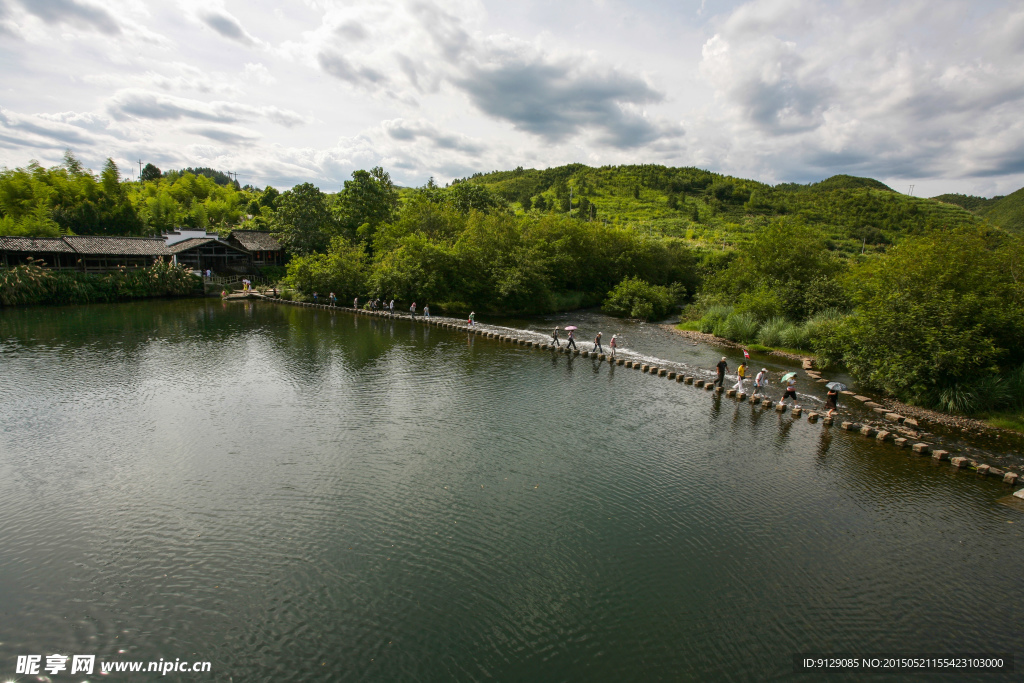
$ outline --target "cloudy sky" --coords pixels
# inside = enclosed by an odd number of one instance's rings
[[[443,182],[479,171],[583,162],[590,165],[646,163],[699,167],[770,182],[812,182],[837,173],[871,176],[922,197],[953,191],[985,195],[1008,193],[1024,185],[1024,2],[754,0],[746,3],[703,0],[500,0],[161,0],[0,0],[0,166],[56,165],[67,147],[96,170],[111,155],[128,174],[140,158],[164,169],[204,165],[237,172],[243,184],[287,186],[308,180],[331,192],[355,169],[383,165],[401,185],[422,185],[430,175]]]

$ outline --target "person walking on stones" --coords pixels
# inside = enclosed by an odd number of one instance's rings
[[[717,365],[717,377],[713,384],[718,387],[722,387],[723,385],[725,374],[728,369],[728,365],[726,357],[722,357],[721,361]]]
[[[838,397],[839,393],[838,389],[830,388],[827,395],[825,406],[828,410],[827,417],[832,418],[837,409]]]
[[[604,352],[601,345],[601,341],[602,333],[598,332],[595,338],[593,351],[597,352],[598,351],[602,353]]]
[[[393,298],[390,303],[390,314],[393,315],[394,313],[394,305],[395,303]]]
[[[616,357],[617,341],[617,335],[614,333],[609,342],[610,348],[610,357],[614,359]]]
[[[415,318],[416,312],[416,304],[417,303],[413,302],[410,308],[411,317]]]
[[[336,306],[337,298],[334,292],[330,292],[329,296],[329,300],[332,307]]]
[[[742,360],[737,370],[738,380],[733,387],[738,393],[745,393],[745,378],[747,367],[746,362]]]
[[[468,320],[469,325],[474,326],[475,326],[475,311],[470,313]]]
[[[318,303],[318,294],[315,290],[313,293],[313,297],[314,303]]]
[[[767,378],[768,374],[766,369],[764,368],[755,376],[754,383],[754,390],[752,396],[752,398],[759,393],[766,393],[765,389],[767,385]]]
[[[358,305],[359,300],[358,297],[354,297],[353,304],[353,309],[358,310],[359,306]]]
[[[567,349],[571,347],[576,350],[578,349],[575,343],[574,336],[574,330],[568,330],[567,339]]]
[[[784,404],[786,400],[791,398],[793,401],[794,407],[800,407],[798,404],[798,400],[796,390],[796,377],[791,377],[788,381],[783,397],[779,401],[780,406]]]
[[[557,325],[552,332],[552,340],[556,348],[560,347],[560,342],[558,332],[559,332],[559,328]]]
[[[427,318],[430,318],[429,305],[425,304],[423,308],[423,316]]]

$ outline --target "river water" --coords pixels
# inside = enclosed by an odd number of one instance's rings
[[[818,674],[793,674],[795,653],[1021,653],[1024,623],[1020,616],[1023,514],[1003,503],[1009,489],[858,436],[762,410],[621,367],[507,345],[436,328],[270,304],[188,300],[0,311],[0,677],[13,677],[18,655],[94,654],[102,661],[210,661],[210,673],[165,676],[169,680],[266,681],[351,680],[502,680],[557,681],[818,679]],[[650,327],[590,317],[588,326],[616,326],[633,354],[716,356]],[[154,675],[111,674],[111,680],[155,680]],[[52,680],[83,680],[64,671]]]

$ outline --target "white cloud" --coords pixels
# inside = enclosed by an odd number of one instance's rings
[[[269,0],[182,0],[177,5],[131,0],[0,0],[0,89],[0,164],[23,165],[32,157],[56,163],[67,145],[87,159],[150,157],[162,167],[224,164],[258,182],[285,184],[310,180],[334,190],[354,168],[383,164],[404,184],[520,165],[655,163],[694,165],[769,181],[810,181],[838,173],[871,175],[900,187],[908,177],[921,187],[1006,193],[1024,185],[1024,124],[1017,122],[1024,97],[1024,7],[994,1],[754,0],[717,11],[713,3],[674,12],[669,3],[608,1],[588,4],[585,16],[563,6],[523,0],[513,10],[473,0],[308,0],[282,8]]]
[[[263,63],[246,63],[244,69],[244,77],[262,86],[271,86],[275,84],[277,80]]]
[[[222,100],[206,102],[194,99],[184,98],[146,90],[133,88],[119,91],[108,100],[107,111],[116,119],[123,120],[127,118],[157,120],[173,120],[190,119],[222,123],[231,123],[262,118],[287,127],[297,126],[307,122],[307,118],[296,112],[273,106],[256,106],[243,103]]]

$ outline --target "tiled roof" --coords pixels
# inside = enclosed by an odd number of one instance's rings
[[[169,253],[177,254],[191,249],[213,243],[241,253],[247,254],[247,252],[239,247],[214,238],[191,238],[171,245],[167,248]]]
[[[213,238],[190,238],[173,244],[168,247],[167,248],[170,253],[176,254],[186,250],[213,242],[217,242],[217,240]]]
[[[36,253],[44,252],[53,253],[57,252],[64,253],[74,253],[74,249],[60,238],[40,238],[16,236],[0,236],[0,250],[17,252]]]
[[[250,251],[278,251],[282,249],[280,243],[274,238],[270,232],[264,231],[242,230],[235,230],[230,233],[229,239],[233,239],[244,248]]]
[[[109,255],[128,255],[159,256],[168,255],[170,252],[161,238],[124,237],[108,236],[67,236],[62,239],[72,247],[74,251],[80,254]]]

